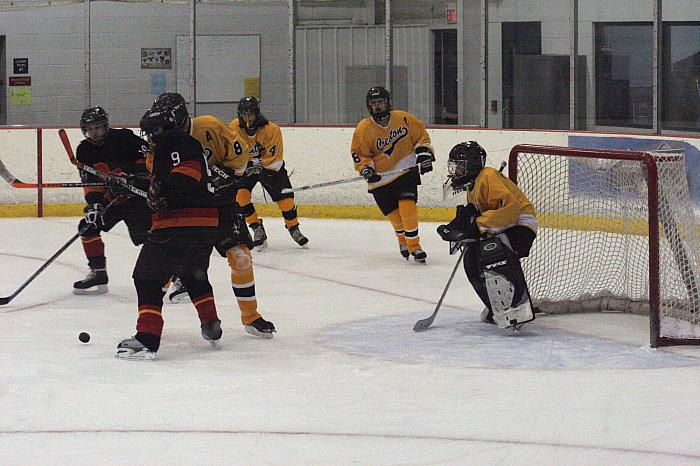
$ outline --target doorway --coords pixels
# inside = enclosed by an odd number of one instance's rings
[[[435,104],[434,113],[434,124],[456,125],[458,121],[458,98],[457,75],[457,29],[433,30],[434,56],[434,100]]]
[[[5,36],[0,36],[0,125],[7,125],[7,97],[6,84],[7,80],[6,75],[6,40]]]

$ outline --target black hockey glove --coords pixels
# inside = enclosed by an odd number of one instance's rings
[[[433,170],[433,165],[431,164],[435,161],[435,157],[427,147],[421,146],[416,149],[416,165],[418,168],[419,174],[422,175],[429,172]]]
[[[162,211],[168,209],[168,205],[167,198],[160,193],[161,189],[159,180],[153,179],[150,183],[148,191],[147,203],[150,208],[154,211]]]
[[[368,165],[368,166],[363,167],[361,171],[360,170],[360,175],[366,179],[368,183],[375,183],[381,181],[381,176],[376,173],[374,167]]]
[[[470,239],[477,239],[481,237],[481,233],[476,218],[481,214],[479,209],[475,204],[471,203],[466,206],[462,205],[458,206],[455,218],[448,225],[440,225],[437,230],[443,240],[451,242],[455,242],[464,241]]]
[[[100,203],[88,204],[84,209],[84,214],[85,220],[88,225],[93,225],[98,228],[104,227],[104,206]]]
[[[110,175],[108,179],[109,189],[115,197],[119,196],[126,197],[139,197],[138,195],[129,190],[125,184],[127,184],[142,190],[147,191],[150,183],[148,174],[132,174],[120,173],[118,174]]]

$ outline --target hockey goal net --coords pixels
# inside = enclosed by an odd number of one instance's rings
[[[650,342],[652,347],[683,344],[700,344],[700,235],[689,193],[683,151],[635,152],[524,145],[512,148],[509,158],[509,177],[517,183],[533,204],[537,213],[539,231],[529,257],[522,262],[534,306],[547,313],[609,311],[637,313],[650,315]]]

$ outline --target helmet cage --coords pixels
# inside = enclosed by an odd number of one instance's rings
[[[392,109],[391,98],[389,91],[382,87],[376,86],[378,87],[372,87],[368,92],[366,98],[366,105],[369,113],[375,121],[385,119],[389,116]],[[373,105],[380,102],[384,102],[383,109],[375,109]]]
[[[485,165],[486,153],[482,147],[475,142],[471,141],[459,144],[452,149],[447,162],[448,176],[454,189],[468,188],[471,189],[477,177]]]
[[[98,105],[94,107],[91,107],[84,110],[81,116],[80,123],[80,128],[86,140],[95,145],[99,145],[103,144],[109,131],[109,124],[108,115],[104,109]],[[88,133],[88,126],[98,126],[96,125],[104,126],[105,129],[104,134],[97,138],[91,137]]]
[[[248,97],[245,97],[240,100],[237,109],[237,113],[240,126],[247,130],[256,130],[261,120],[261,114],[259,102],[253,95]],[[250,123],[244,118],[244,114],[253,112],[254,117],[252,122]]]

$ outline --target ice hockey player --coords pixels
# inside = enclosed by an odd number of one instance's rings
[[[251,159],[242,184],[236,195],[236,200],[243,210],[247,223],[253,231],[254,246],[259,250],[267,248],[267,237],[262,220],[258,215],[252,202],[252,189],[259,183],[277,205],[284,219],[285,226],[294,241],[300,246],[306,248],[309,239],[300,232],[294,193],[282,193],[282,190],[292,187],[285,165],[282,133],[278,125],[267,120],[260,110],[260,106],[256,97],[248,96],[240,100],[237,109],[237,117],[230,122],[229,126],[237,135],[240,140],[244,140],[249,148]]]
[[[240,207],[236,201],[236,191],[248,166],[249,157],[247,144],[219,119],[209,115],[190,118],[184,99],[179,93],[163,93],[154,102],[154,107],[165,106],[172,109],[177,119],[177,126],[187,132],[203,146],[213,178],[212,182],[216,189],[216,198],[220,213],[219,222],[219,234],[215,246],[218,253],[227,259],[231,270],[231,283],[241,315],[241,320],[246,332],[254,336],[271,339],[276,331],[273,323],[264,319],[258,310],[252,255],[250,251],[252,247],[252,240]],[[178,302],[187,290],[177,279],[169,298],[173,302]]]
[[[534,208],[518,186],[494,168],[485,167],[486,151],[474,140],[455,145],[449,153],[447,186],[455,192],[467,191],[466,205],[457,206],[457,215],[449,224],[438,226],[438,232],[442,239],[466,248],[463,264],[467,277],[486,307],[480,316],[483,322],[496,323],[499,327],[519,329],[523,324],[534,319],[526,282],[520,263],[520,258],[527,257],[536,235],[537,227]]]
[[[101,232],[107,232],[122,220],[126,223],[131,240],[137,246],[143,244],[151,225],[151,213],[145,199],[122,190],[115,184],[114,188],[89,187],[84,189],[85,200],[84,217],[79,223],[82,246],[88,261],[89,272],[86,278],[75,282],[72,289],[75,294],[93,294],[106,293],[108,289],[108,278],[106,267],[105,247],[101,237]],[[144,190],[148,188],[148,174],[146,168],[147,143],[128,129],[110,128],[108,115],[102,107],[96,106],[84,109],[80,121],[80,126],[85,138],[77,147],[77,160],[98,170],[110,174],[118,174],[126,181]],[[80,175],[84,183],[103,181],[94,175],[81,170]],[[108,210],[103,209],[115,196],[119,197],[114,205]]]
[[[353,134],[351,149],[352,161],[357,172],[367,180],[368,190],[373,196],[383,215],[387,217],[391,223],[398,241],[400,253],[407,260],[411,255],[417,263],[425,263],[427,256],[420,243],[418,228],[417,197],[417,186],[421,184],[421,175],[431,171],[435,157],[429,136],[422,121],[411,114],[401,110],[392,110],[390,93],[384,87],[373,87],[367,92],[366,103],[370,116],[360,121]]]
[[[150,144],[149,165],[152,177],[148,191],[148,203],[153,211],[152,232],[142,247],[133,274],[138,300],[138,317],[135,336],[119,343],[115,357],[127,359],[153,359],[159,349],[163,324],[162,311],[164,292],[163,287],[173,274],[177,274],[186,286],[199,315],[202,337],[216,345],[222,334],[211,285],[207,273],[210,257],[218,232],[219,213],[214,200],[207,165],[202,146],[177,123],[175,111],[167,107],[153,107],[146,112],[139,123]]]

